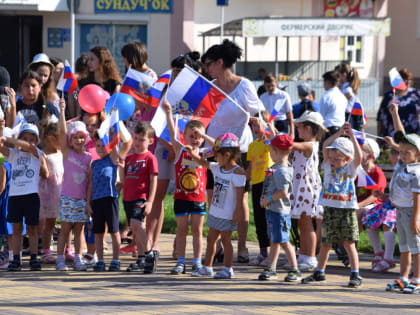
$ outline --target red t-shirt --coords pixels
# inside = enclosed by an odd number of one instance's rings
[[[382,193],[386,189],[387,181],[382,169],[375,165],[375,166],[368,174],[372,179],[378,186],[379,189]],[[367,189],[363,187],[357,187],[357,177],[356,179],[356,191],[358,202],[360,202],[371,196],[372,192],[372,190],[371,189]],[[382,200],[378,199],[376,199],[374,203],[379,204],[383,202]]]
[[[192,159],[188,152],[183,149],[180,153],[179,157],[175,164],[176,187],[175,188],[174,199],[193,201],[200,202],[206,202],[206,193],[207,171],[205,167],[201,166]]]
[[[158,174],[158,166],[156,157],[150,152],[140,153],[142,154],[133,153],[128,155],[125,160],[125,167],[124,171],[125,177],[123,188],[123,201],[133,201],[139,199],[147,199],[149,193],[150,181],[150,175],[154,174]]]

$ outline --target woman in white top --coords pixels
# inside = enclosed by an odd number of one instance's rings
[[[233,99],[237,104],[227,98],[222,101],[208,127],[207,134],[215,139],[225,133],[233,133],[239,138],[242,163],[244,168],[247,168],[246,154],[249,145],[253,140],[251,129],[248,125],[249,115],[253,116],[260,110],[264,110],[263,105],[258,97],[254,86],[248,79],[238,76],[232,72],[232,65],[242,56],[242,50],[234,43],[226,39],[220,44],[211,46],[202,57],[202,61],[208,74],[216,85]],[[243,200],[244,216],[238,225],[238,262],[249,263],[248,252],[246,246],[246,237],[248,229],[249,216],[248,199],[249,183],[247,183]],[[211,176],[208,176],[208,185],[207,185],[209,200],[211,200],[213,187],[212,184]]]
[[[271,72],[264,78],[264,85],[267,92],[261,95],[260,98],[266,109],[274,117],[274,121],[276,129],[280,132],[287,133],[294,139],[294,132],[293,117],[292,106],[290,97],[288,93],[277,88],[277,81],[275,77]]]

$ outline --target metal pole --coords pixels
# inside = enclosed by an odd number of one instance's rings
[[[70,54],[71,52],[70,58],[70,62],[72,69],[74,69],[75,59],[75,23],[74,4],[74,0],[70,0],[70,38]]]
[[[278,65],[278,38],[276,35],[275,40],[275,75],[277,81],[278,79],[279,72]]]
[[[224,29],[224,6],[221,6],[221,26],[220,41],[221,42],[223,41]]]

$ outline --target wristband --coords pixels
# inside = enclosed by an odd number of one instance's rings
[[[273,201],[271,193],[269,196],[268,194],[268,199],[271,204]]]

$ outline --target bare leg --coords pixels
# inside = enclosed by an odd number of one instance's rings
[[[136,239],[136,243],[138,247],[138,251],[139,255],[142,254],[151,249],[151,243],[146,232],[146,224],[143,222],[139,222],[141,221],[132,218],[130,221],[131,228],[135,233]]]
[[[114,260],[119,260],[119,255],[121,243],[121,239],[119,231],[114,233],[110,233],[112,241],[113,261]]]
[[[74,223],[74,240],[75,254],[80,255],[81,255],[82,250],[81,249],[81,241],[83,232],[84,224],[83,222],[76,222],[78,223]]]
[[[278,258],[280,251],[280,244],[271,242],[269,254],[268,258],[269,266],[272,266],[274,270],[276,269]]]
[[[329,252],[332,246],[330,245],[332,244],[322,244],[321,246],[319,255],[318,260],[318,268],[324,270],[325,270],[328,260],[329,256]]]
[[[170,180],[168,179],[158,179],[157,188],[156,194],[153,203],[151,213],[147,216],[146,223],[146,228],[148,236],[152,243],[153,248],[157,247],[163,223],[164,215],[164,208],[163,203],[167,190]]]
[[[61,229],[58,241],[57,250],[57,255],[64,255],[65,249],[66,244],[69,238],[69,235],[71,231],[73,223],[67,222],[62,221],[61,224]]]
[[[12,247],[14,256],[15,255],[19,255],[21,250],[22,243],[22,239],[23,223],[13,223],[12,245]]]
[[[189,226],[188,225],[188,221],[189,215],[186,215],[182,216],[177,216],[176,219],[177,228],[176,235],[176,252],[177,258],[184,257],[185,257],[186,243],[186,239],[188,231]]]
[[[300,250],[300,254],[305,255],[311,257],[316,257],[316,234],[313,228],[312,221],[312,217],[302,214],[301,218],[298,221],[299,228],[300,232],[300,243],[301,247]]]
[[[203,233],[204,215],[194,214],[192,214],[191,219],[191,229],[193,240],[193,252],[194,258],[201,258],[202,252],[202,248],[203,242],[202,237]]]
[[[359,259],[357,250],[354,241],[344,241],[343,244],[349,257],[350,263],[352,270],[359,270]]]
[[[249,215],[248,196],[248,192],[245,192],[243,198],[243,202],[244,214],[243,218],[240,219],[238,223],[238,256],[240,256],[247,257],[248,255],[246,244],[248,230],[249,220]]]
[[[29,238],[29,242],[30,252],[32,255],[35,254],[37,255],[38,253],[38,225],[27,225],[27,231]]]
[[[233,264],[233,248],[231,240],[232,232],[230,231],[222,231],[220,232],[221,236],[221,240],[224,248],[224,266],[228,268],[231,268]]]
[[[103,261],[104,260],[103,256],[104,250],[103,245],[104,233],[95,233],[95,246],[98,259]]]
[[[51,239],[55,225],[56,221],[56,218],[47,218],[45,220],[42,232],[42,248],[45,250],[50,249],[51,243]]]
[[[411,264],[411,254],[408,250],[408,252],[404,252],[400,253],[400,276],[404,278],[408,278]]]
[[[288,243],[282,243],[280,244],[282,248],[285,252],[289,265],[294,269],[296,268],[297,270],[297,264],[296,255],[295,251],[294,246],[292,246],[290,242],[286,242]],[[277,256],[278,258],[278,255]]]
[[[209,228],[207,239],[207,245],[206,254],[204,262],[204,265],[208,267],[212,267],[213,263],[213,259],[215,254],[216,248],[216,242],[220,234],[220,231],[215,230],[211,228]]]

